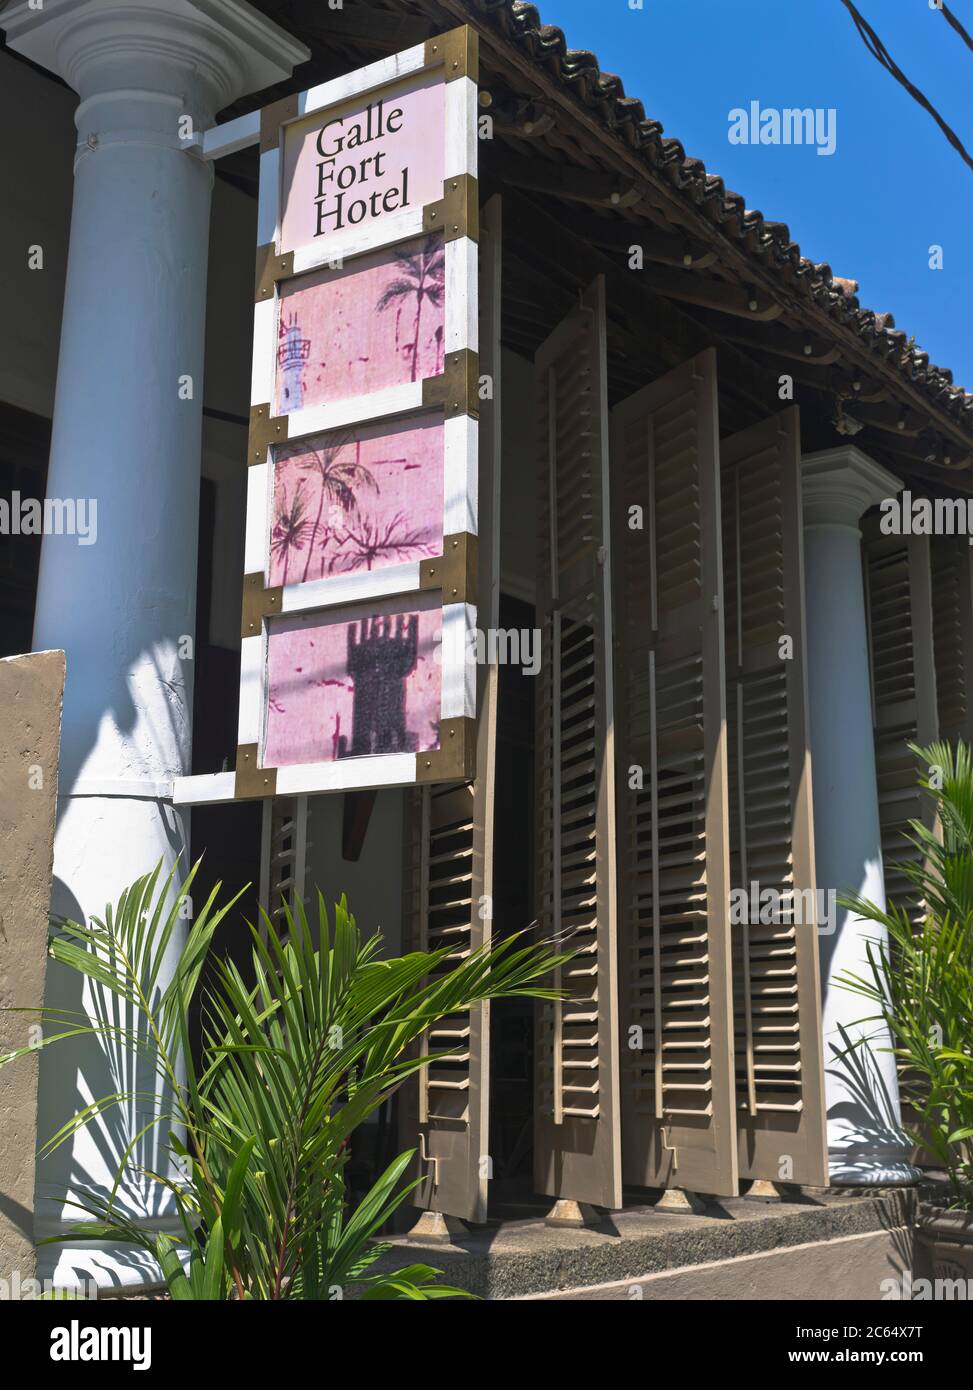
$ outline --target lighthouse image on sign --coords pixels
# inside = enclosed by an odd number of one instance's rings
[[[303,373],[310,349],[310,340],[302,337],[296,313],[290,315],[285,325],[282,315],[279,328],[278,361],[281,381],[280,392],[282,413],[288,413],[301,409],[303,405],[304,389]]]

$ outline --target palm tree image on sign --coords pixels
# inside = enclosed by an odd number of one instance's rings
[[[423,307],[426,301],[435,309],[442,309],[444,302],[445,272],[445,249],[441,236],[431,236],[419,250],[401,249],[395,253],[396,266],[401,273],[385,288],[376,306],[380,312],[396,307],[395,326],[396,346],[399,350],[403,313],[412,315],[413,323],[411,342],[406,341],[410,354],[412,382],[419,379],[418,373]]]
[[[280,414],[352,398],[442,374],[444,359],[445,291],[445,249],[442,234],[437,234],[359,257],[341,269],[323,268],[281,285],[280,323],[287,334],[289,324],[299,324],[299,341],[310,343],[304,358],[288,358],[288,371],[281,363],[277,375],[275,411]]]
[[[283,449],[276,457],[274,479],[274,517],[271,536],[270,584],[305,582],[362,570],[379,570],[389,565],[441,554],[443,534],[443,423],[441,415],[427,415],[390,424],[369,425],[317,437]]]

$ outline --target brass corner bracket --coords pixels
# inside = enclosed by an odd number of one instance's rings
[[[279,256],[276,252],[275,244],[271,242],[257,247],[255,275],[255,302],[259,303],[273,296],[278,281],[291,277],[294,273],[294,254],[292,250]]]
[[[266,403],[251,407],[248,441],[248,461],[251,467],[265,462],[268,449],[271,445],[287,442],[289,430],[288,416],[272,416],[270,404]]]
[[[443,604],[454,603],[466,603],[475,604],[477,600],[478,554],[478,538],[468,532],[444,537],[442,556],[422,561],[420,565],[420,591],[441,590]]]
[[[276,795],[276,785],[277,771],[275,767],[262,769],[258,767],[258,745],[238,745],[234,794],[235,799],[261,799]]]
[[[443,375],[424,379],[422,383],[422,407],[443,407],[447,419],[465,414],[476,417],[479,413],[479,358],[478,353],[468,349],[446,355]]]
[[[440,726],[440,748],[416,754],[416,778],[418,783],[454,781],[471,781],[475,774],[476,720],[469,718],[462,717],[441,721]]]
[[[477,178],[468,174],[462,174],[444,180],[444,198],[423,207],[423,230],[427,233],[444,231],[446,243],[467,236],[476,243],[479,239],[479,191]]]
[[[263,618],[279,615],[282,610],[282,586],[265,588],[264,575],[261,571],[245,575],[244,580],[242,608],[241,637],[260,636]]]
[[[298,94],[294,93],[268,105],[261,109],[259,152],[263,154],[279,147],[281,126],[297,117],[298,113]]]
[[[463,77],[469,77],[475,82],[479,82],[479,33],[469,25],[462,25],[428,40],[425,44],[425,66],[429,68],[443,64],[445,68],[445,78],[447,82]]]

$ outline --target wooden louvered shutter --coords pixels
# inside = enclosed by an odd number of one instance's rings
[[[405,949],[453,948],[443,968],[447,969],[492,940],[495,778],[499,672],[495,663],[477,665],[477,726],[476,777],[474,783],[418,788],[405,794],[403,935]],[[489,1143],[490,1020],[489,1003],[437,1023],[422,1041],[426,1052],[452,1054],[428,1065],[402,1092],[400,1130],[405,1144],[419,1146],[414,1174],[423,1178],[411,1199],[416,1206],[479,1223],[486,1221],[490,1172]],[[502,203],[497,195],[482,208],[480,220],[480,369],[492,382],[492,394],[481,403],[478,478],[478,622],[493,631],[499,624],[499,555],[501,408],[500,339]]]
[[[416,1205],[472,1221],[486,1220],[488,1168],[481,1161],[486,1149],[489,1070],[487,1005],[445,1018],[429,1030],[422,1043],[424,1053],[447,1054],[422,1069],[415,1081],[404,1088],[401,1104],[403,1140],[419,1147],[413,1175],[423,1178],[411,1199]],[[441,969],[448,971],[489,939],[490,920],[479,909],[487,888],[483,874],[490,861],[485,780],[477,783],[426,787],[407,792],[404,878],[405,900],[404,936],[407,949],[435,950],[448,945],[451,949]]]
[[[961,739],[968,743],[973,742],[973,550],[966,535],[933,537],[931,544],[933,634],[939,737],[951,741]]]
[[[537,693],[537,915],[541,936],[566,936],[575,957],[557,974],[565,999],[538,1007],[536,1038],[535,1184],[538,1191],[560,1198],[615,1208],[621,1205],[618,1067],[613,735],[609,537],[605,284],[599,276],[576,311],[558,327],[537,353],[540,478],[537,621],[542,633],[542,664]]]
[[[740,1177],[826,1186],[828,1173],[824,1095],[807,695],[799,413],[796,406],[721,443],[731,882],[747,893],[748,920],[731,924]],[[773,890],[779,910],[763,910],[773,921],[756,921],[762,891]]]
[[[624,401],[613,411],[616,551],[622,559],[616,594],[619,629],[616,646],[619,726],[618,825],[623,1171],[626,1182],[730,1195],[737,1193],[728,911],[729,866],[716,355],[710,349]],[[632,529],[641,514],[643,529]]]
[[[933,650],[930,550],[929,537],[882,535],[876,516],[869,516],[863,525],[865,578],[879,810],[886,897],[907,909],[918,919],[920,908],[909,880],[894,865],[914,859],[918,853],[907,841],[910,820],[921,819],[931,823],[930,801],[918,788],[919,767],[907,744],[927,745],[938,737],[937,695]]]

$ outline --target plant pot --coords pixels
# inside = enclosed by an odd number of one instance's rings
[[[973,1281],[973,1211],[949,1210],[927,1203],[920,1203],[916,1234],[917,1252],[921,1251],[934,1279]]]

